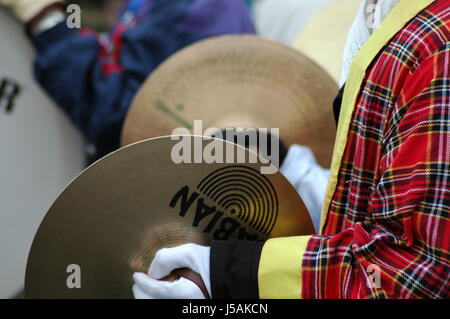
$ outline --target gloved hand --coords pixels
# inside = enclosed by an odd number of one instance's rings
[[[175,270],[182,268],[188,268],[200,274],[203,281],[210,296],[211,296],[210,269],[210,248],[193,244],[187,244],[172,248],[165,248],[158,251],[153,260],[148,271],[148,275],[143,273],[134,273],[133,278],[135,283],[133,286],[133,294],[136,299],[205,299],[205,296],[197,285],[191,281],[182,277],[174,282],[161,281],[159,280],[167,276]]]
[[[39,14],[46,8],[52,5],[60,3],[61,5],[64,4],[64,0],[0,0],[0,5],[7,8],[15,14],[20,21],[26,24]]]
[[[317,234],[319,232],[320,224],[321,211],[327,187],[329,175],[329,170],[325,169],[318,165],[312,152],[308,147],[297,145],[292,145],[289,149],[286,157],[280,168],[280,172],[287,178],[296,189],[306,206],[313,222]]]

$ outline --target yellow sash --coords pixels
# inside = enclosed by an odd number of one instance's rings
[[[322,209],[321,224],[320,228],[322,232],[328,213],[331,200],[336,188],[338,175],[347,140],[348,132],[354,108],[362,83],[365,78],[366,72],[370,65],[377,55],[383,48],[405,25],[433,2],[435,0],[401,0],[399,4],[395,7],[382,23],[380,27],[376,30],[361,49],[352,64],[347,81],[340,113],[336,140],[334,148],[331,170],[327,191]]]

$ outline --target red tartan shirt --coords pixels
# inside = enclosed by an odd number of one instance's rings
[[[311,236],[302,260],[302,298],[450,298],[450,273],[449,258],[450,236],[450,45],[450,0],[437,0],[408,23],[384,48],[372,63],[362,84],[353,113],[337,184],[321,236]],[[380,275],[379,287],[367,286],[368,269],[372,264]]]

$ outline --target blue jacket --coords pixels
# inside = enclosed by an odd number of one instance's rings
[[[216,35],[238,33],[255,33],[245,0],[131,0],[125,10],[117,25],[108,37],[103,37],[87,29],[69,29],[64,22],[32,38],[38,54],[35,66],[35,72],[37,79],[46,91],[65,111],[89,141],[97,146],[97,157],[105,155],[119,146],[121,128],[129,106],[135,94],[143,82],[154,69],[169,56],[178,50],[196,41]]]

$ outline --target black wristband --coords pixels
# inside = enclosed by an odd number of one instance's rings
[[[258,270],[261,253],[264,241],[255,242],[232,240],[227,241],[213,241],[211,245],[210,264],[212,299],[259,299],[258,278]]]

